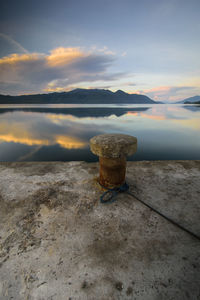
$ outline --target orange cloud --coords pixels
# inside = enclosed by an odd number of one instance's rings
[[[0,65],[4,65],[2,64],[9,65],[15,65],[19,63],[24,63],[32,61],[38,61],[38,59],[42,56],[41,54],[33,53],[31,54],[13,54],[9,56],[1,58],[0,61]]]
[[[51,86],[53,87],[48,87],[43,89],[44,92],[49,92],[47,93],[54,92],[61,92],[66,91],[66,88],[62,87],[57,87]]]
[[[78,58],[83,57],[86,55],[82,52],[81,52],[79,48],[67,48],[59,47],[61,48],[57,48],[51,51],[49,56],[46,57],[48,65],[52,67],[61,66],[68,64],[76,60]]]
[[[158,86],[160,87],[155,87],[150,89],[146,89],[141,92],[148,93],[157,92],[157,94],[162,94],[170,91],[171,87],[169,86]]]
[[[0,64],[7,64],[9,65],[32,61],[36,61],[41,58],[42,58],[46,61],[49,66],[53,67],[58,66],[62,66],[72,62],[73,61],[80,57],[84,57],[87,55],[78,49],[80,48],[65,48],[61,47],[59,48],[53,49],[50,53],[50,55],[46,55],[37,53],[23,54],[16,54],[16,53],[0,58]]]
[[[81,83],[90,82],[89,83],[102,81],[115,80],[123,75],[120,73],[107,73],[107,69],[114,62],[114,55],[107,51],[101,51],[97,50],[84,51],[79,48],[67,48],[61,47],[52,50],[49,54],[32,53],[18,54],[13,54],[0,59],[0,85],[1,93],[8,94],[30,94],[35,91],[37,93],[43,91],[49,92],[58,91],[64,91],[73,86],[80,86]]]

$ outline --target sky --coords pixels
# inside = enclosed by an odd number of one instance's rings
[[[122,90],[126,92],[144,94],[155,100],[175,102],[186,98],[200,94],[200,0],[73,0],[17,0],[0,0],[0,94],[7,94],[14,95],[68,91],[77,88],[93,88],[108,89],[112,91]]]

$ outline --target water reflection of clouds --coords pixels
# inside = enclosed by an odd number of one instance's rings
[[[33,114],[29,113],[27,118],[27,113],[19,112],[14,113],[9,113],[1,116],[0,125],[0,142],[10,142],[19,143],[31,146],[40,145],[51,145],[58,144],[66,149],[81,148],[88,146],[85,138],[84,140],[83,130],[74,124],[72,124],[69,120],[66,126],[61,126],[57,124],[52,123],[48,118],[45,118],[43,114],[35,113]]]
[[[178,124],[180,126],[181,124],[181,126],[186,128],[189,129],[189,128],[194,130],[198,130],[199,132],[200,128],[200,118],[195,118],[191,119],[187,119],[183,120],[179,119],[175,120],[174,118],[173,122],[174,124]]]
[[[63,148],[68,149],[79,149],[88,147],[88,142],[91,137],[97,134],[103,133],[107,130],[111,131],[112,127],[109,121],[102,125],[102,118],[95,123],[96,118],[79,118],[71,115],[36,113],[17,111],[15,112],[2,114],[0,121],[0,142],[23,144],[29,146],[45,146],[58,145]]]
[[[118,118],[114,115],[108,113],[109,117],[101,117],[97,118],[93,117],[77,117],[72,115],[68,115],[51,113],[44,113],[25,111],[14,111],[10,112],[5,112],[1,114],[0,123],[0,142],[1,146],[0,153],[0,160],[4,159],[8,157],[12,160],[19,160],[28,159],[30,160],[37,156],[37,152],[42,152],[43,147],[47,147],[52,151],[52,157],[55,157],[53,153],[61,151],[60,149],[65,149],[69,152],[70,150],[74,150],[87,149],[89,140],[92,136],[106,132],[116,132],[121,130]],[[53,149],[52,146],[57,146],[61,147],[58,149],[58,147]],[[67,154],[63,155],[63,159],[65,160]],[[24,145],[23,149],[18,145]],[[56,156],[60,159],[60,153]],[[88,115],[85,111],[83,115]],[[16,157],[16,153],[18,153],[18,158]],[[73,159],[73,155],[71,155],[71,159]],[[6,152],[9,154],[6,157]],[[13,152],[9,150],[12,148]]]
[[[144,119],[148,119],[154,121],[167,121],[165,122],[161,122],[159,126],[163,126],[167,124],[169,126],[180,127],[178,128],[184,127],[189,129],[199,130],[200,128],[200,106],[194,109],[191,107],[186,108],[186,107],[171,105],[173,106],[167,105],[164,105],[160,106],[155,106],[151,108],[153,109],[146,111],[148,112],[138,112],[136,113],[128,112],[127,115],[130,116],[140,117]],[[149,126],[150,125],[154,123],[149,122]],[[188,109],[190,111],[188,111],[184,109]]]
[[[111,133],[119,132],[137,136],[139,141],[139,152],[135,157],[139,159],[143,159],[147,153],[154,152],[154,156],[148,157],[157,159],[161,153],[172,151],[176,148],[185,147],[185,140],[187,139],[195,150],[199,145],[198,140],[200,125],[200,110],[195,112],[187,110],[182,107],[159,105],[153,106],[150,108],[137,108],[130,110],[127,108],[118,109],[115,115],[113,109],[104,108],[92,110],[76,108],[73,115],[73,110],[64,110],[64,114],[61,110],[53,110],[49,112],[48,108],[41,112],[33,110],[33,112],[29,111],[7,111],[0,114],[0,160],[6,156],[6,152],[11,153],[11,147],[13,151],[13,160],[45,160],[47,151],[49,160],[78,160],[87,158],[89,154],[88,143],[90,138],[95,135],[108,132]],[[84,154],[84,158],[80,156],[81,150]]]

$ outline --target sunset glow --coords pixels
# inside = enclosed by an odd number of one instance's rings
[[[61,48],[57,48],[51,51],[50,55],[46,57],[48,65],[52,67],[60,66],[64,66],[67,64],[74,62],[77,58],[82,57],[85,55],[77,48],[67,48],[59,47]]]
[[[18,95],[69,91],[75,88],[88,88],[109,89],[114,92],[120,89],[129,93],[144,94],[155,100],[173,102],[200,94],[200,62],[199,51],[200,47],[199,30],[199,18],[200,4],[198,0],[143,1],[106,1],[106,6],[104,1],[51,1],[34,1],[34,6],[25,0],[21,0],[19,5],[14,0],[11,15],[9,3],[0,5],[0,45],[0,94]]]

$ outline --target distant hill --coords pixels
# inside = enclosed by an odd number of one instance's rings
[[[200,104],[200,101],[194,102],[188,102],[190,101],[186,102],[188,101],[184,102],[184,104]]]
[[[200,96],[197,95],[197,96],[190,97],[180,101],[176,102],[177,103],[190,104],[191,103],[192,104],[193,103],[198,104],[196,103],[200,101]]]
[[[57,92],[46,94],[23,95],[19,96],[0,95],[0,104],[156,104],[159,102],[154,101],[148,97],[144,95],[136,94],[129,94],[124,92],[120,90],[113,92],[109,90],[99,89],[76,89],[69,92],[65,92],[57,93]]]

